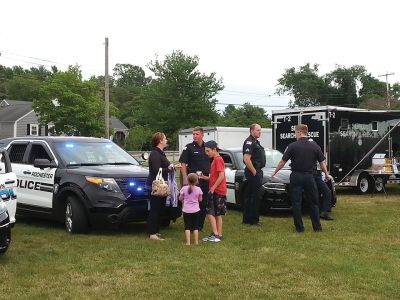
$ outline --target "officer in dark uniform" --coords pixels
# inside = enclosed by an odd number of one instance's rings
[[[284,166],[289,159],[291,160],[291,168],[292,172],[290,176],[290,196],[294,219],[294,224],[297,232],[303,232],[304,230],[301,213],[302,201],[302,194],[304,190],[306,201],[310,201],[310,216],[314,231],[322,231],[319,213],[319,203],[317,187],[313,175],[313,173],[316,163],[319,162],[321,169],[325,174],[326,178],[330,179],[326,166],[325,158],[320,148],[316,143],[312,142],[307,139],[308,129],[307,125],[301,124],[296,126],[295,133],[297,141],[290,144],[284,154],[272,175],[273,176]]]
[[[245,177],[248,182],[247,189],[247,194],[244,202],[243,213],[243,223],[246,224],[260,226],[259,217],[259,204],[263,175],[262,169],[266,163],[265,149],[259,143],[258,139],[261,135],[261,126],[258,124],[252,124],[250,127],[250,136],[244,141],[243,148],[243,160],[246,166],[245,171]]]
[[[332,183],[333,179],[333,178],[330,174],[328,178],[326,178],[327,182],[322,178],[322,174],[321,170],[318,165],[317,163],[314,167],[313,174],[315,182],[316,182],[318,194],[319,198],[322,194],[322,198],[319,203],[320,214],[320,218],[326,220],[334,220],[331,216],[329,212],[331,211],[331,201],[332,197],[331,190],[328,186],[328,182]],[[314,142],[313,139],[309,139],[309,141]]]
[[[199,231],[203,228],[206,215],[207,199],[206,195],[208,194],[209,190],[209,184],[208,180],[201,179],[204,176],[208,176],[210,171],[211,162],[209,157],[206,155],[205,151],[204,140],[203,142],[204,133],[203,128],[199,127],[195,127],[193,130],[193,142],[186,145],[183,150],[179,160],[181,164],[181,172],[183,183],[183,185],[188,185],[187,176],[190,173],[197,173],[199,177],[199,186],[203,193],[203,201],[198,204],[200,204],[199,227]]]

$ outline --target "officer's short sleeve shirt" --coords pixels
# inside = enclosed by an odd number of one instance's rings
[[[179,163],[185,163],[188,167],[188,171],[191,172],[201,171],[205,174],[209,174],[210,170],[211,163],[210,158],[206,155],[205,151],[204,142],[201,146],[194,142],[193,142],[186,145],[183,150],[179,159]]]

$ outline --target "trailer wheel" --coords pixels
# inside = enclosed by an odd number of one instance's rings
[[[357,184],[357,189],[359,193],[363,194],[370,193],[373,185],[372,182],[372,178],[370,178],[370,176],[366,174],[361,174],[359,177]]]
[[[383,178],[381,177],[376,177],[375,180],[375,186],[374,184],[375,191],[379,193],[384,191],[385,182]]]

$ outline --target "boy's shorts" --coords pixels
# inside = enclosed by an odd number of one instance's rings
[[[206,211],[208,215],[217,216],[221,216],[226,214],[226,196],[224,195],[220,195],[215,193],[213,194],[209,193],[208,196],[208,201],[206,209]]]

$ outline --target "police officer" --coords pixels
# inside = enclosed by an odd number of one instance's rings
[[[250,136],[244,141],[243,148],[243,160],[246,166],[245,171],[245,177],[248,182],[246,198],[244,202],[243,215],[243,223],[246,224],[260,226],[259,217],[259,201],[263,175],[262,169],[266,163],[265,151],[258,140],[261,135],[261,126],[258,124],[252,124],[250,127]]]
[[[199,176],[199,186],[203,193],[203,200],[200,204],[199,227],[199,231],[203,228],[206,215],[207,199],[206,195],[208,194],[209,190],[209,184],[208,180],[201,179],[203,176],[207,176],[209,175],[211,163],[209,158],[205,152],[205,148],[203,139],[204,135],[203,127],[195,127],[193,130],[193,141],[185,146],[180,157],[179,161],[181,164],[181,173],[183,182],[183,186],[188,184],[187,175],[190,173],[197,173]]]
[[[284,166],[289,159],[291,160],[291,168],[292,172],[290,176],[290,199],[291,199],[295,228],[297,232],[303,232],[304,230],[301,213],[302,201],[302,192],[304,191],[306,197],[305,199],[310,202],[310,216],[314,231],[322,231],[319,213],[319,204],[317,187],[313,175],[314,167],[318,161],[321,169],[325,174],[326,178],[330,179],[327,169],[325,159],[320,147],[316,143],[308,141],[307,137],[308,131],[307,125],[301,124],[296,126],[295,133],[297,141],[290,144],[281,159],[272,175],[273,176]]]
[[[329,220],[334,220],[329,213],[331,209],[331,197],[332,199],[331,191],[327,184],[322,177],[322,175],[321,170],[317,169],[316,168],[314,175],[314,179],[316,183],[317,187],[318,195],[322,195],[322,200],[319,207],[320,209],[320,218],[326,220],[331,221]],[[330,177],[329,180],[333,180]]]
[[[333,178],[330,174],[325,180],[322,178],[322,174],[321,169],[320,169],[318,164],[317,163],[314,167],[313,174],[316,184],[319,198],[322,194],[322,201],[319,202],[320,216],[320,218],[326,220],[331,221],[329,220],[334,220],[329,213],[331,209],[331,201],[332,197],[331,190],[328,185],[328,181],[331,185],[333,181]],[[314,142],[313,139],[310,138],[309,141]]]

